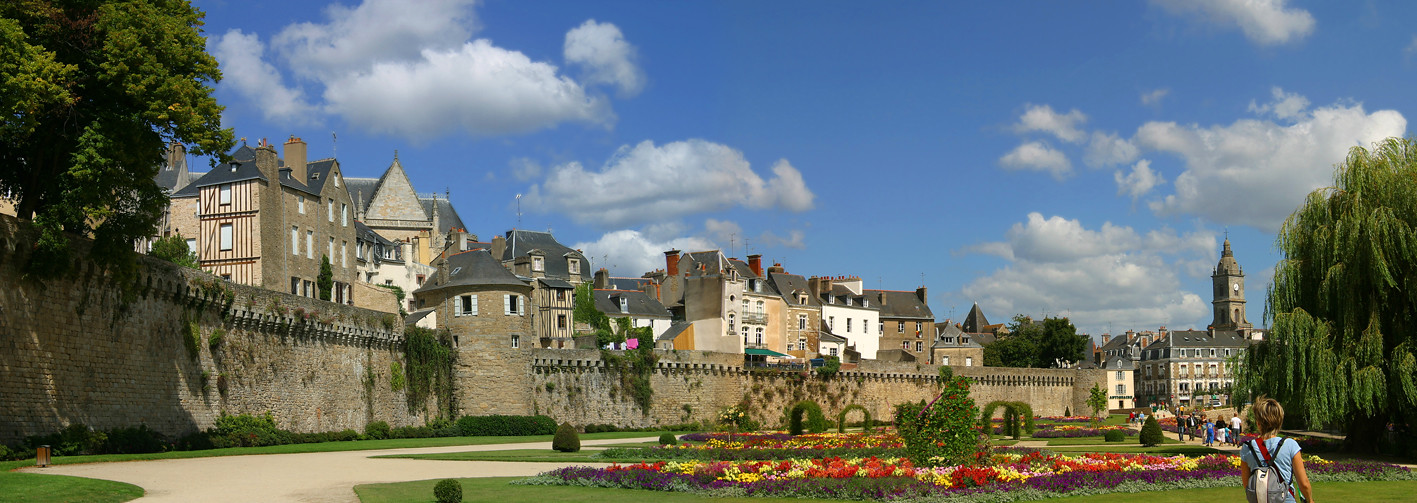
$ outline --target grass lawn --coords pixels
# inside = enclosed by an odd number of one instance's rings
[[[110,503],[126,502],[143,496],[145,492],[142,488],[131,484],[112,481],[65,476],[18,473],[0,473],[0,503],[42,502],[77,502]]]
[[[500,503],[542,503],[546,501],[600,503],[605,501],[670,503],[693,502],[716,503],[746,503],[770,501],[817,502],[842,500],[761,498],[711,498],[682,493],[641,490],[592,488],[563,486],[525,486],[508,484],[513,478],[482,478],[478,479],[461,479],[465,501],[496,501]],[[1348,483],[1330,482],[1314,484],[1315,495],[1325,501],[1410,502],[1417,491],[1417,481]],[[1052,502],[1088,502],[1117,503],[1143,501],[1150,503],[1184,503],[1231,502],[1244,499],[1242,489],[1236,487],[1115,494],[1045,500]],[[354,489],[362,503],[394,503],[433,502],[432,490],[435,480],[402,483],[358,485]]]
[[[606,460],[591,457],[601,452],[597,450],[583,450],[579,452],[564,453],[546,449],[517,449],[519,450],[478,451],[447,453],[375,456],[381,458],[395,458],[458,461],[497,461],[520,462],[555,462],[578,463],[633,463],[643,460],[629,459]]]

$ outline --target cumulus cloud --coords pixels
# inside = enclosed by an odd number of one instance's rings
[[[1060,180],[1071,174],[1071,164],[1066,155],[1041,141],[1032,141],[1022,144],[1003,156],[999,160],[1000,165],[1006,169],[1038,171],[1050,173],[1054,178]]]
[[[1013,128],[1015,132],[1022,133],[1037,131],[1049,133],[1061,140],[1071,143],[1081,142],[1085,137],[1085,133],[1078,127],[1088,119],[1083,113],[1078,110],[1074,109],[1065,114],[1060,114],[1054,111],[1050,105],[1033,105],[1029,104]]]
[[[800,230],[789,230],[787,236],[784,237],[770,231],[764,231],[758,238],[758,243],[766,247],[781,247],[797,249],[806,249],[805,236],[805,232]]]
[[[1114,172],[1114,179],[1118,186],[1118,195],[1129,195],[1134,202],[1140,197],[1148,193],[1154,188],[1165,183],[1164,178],[1155,171],[1150,168],[1150,161],[1144,159],[1137,162],[1132,168],[1131,173],[1125,174],[1120,170]]]
[[[1140,100],[1143,105],[1151,105],[1158,104],[1164,97],[1168,95],[1170,91],[1169,88],[1160,88],[1141,94],[1140,96]]]
[[[1083,161],[1089,166],[1095,168],[1129,163],[1139,157],[1139,150],[1130,140],[1121,138],[1115,133],[1105,133],[1098,131],[1093,131]]]
[[[1187,213],[1201,216],[1221,224],[1244,224],[1273,233],[1310,191],[1332,184],[1333,166],[1343,160],[1351,146],[1368,146],[1383,138],[1406,135],[1406,120],[1399,112],[1391,110],[1366,112],[1361,103],[1338,102],[1333,105],[1306,110],[1307,98],[1278,92],[1274,103],[1258,107],[1271,114],[1286,117],[1290,124],[1279,124],[1269,120],[1242,119],[1228,125],[1184,125],[1173,122],[1149,122],[1139,128],[1132,141],[1144,149],[1174,153],[1184,161],[1184,171],[1173,179],[1174,193],[1150,204],[1151,209],[1159,214]]]
[[[550,127],[563,121],[578,121],[593,124],[609,124],[614,116],[604,99],[588,96],[582,86],[567,77],[557,75],[557,68],[547,63],[533,61],[522,53],[493,46],[489,40],[480,39],[453,50],[426,50],[419,61],[386,62],[374,64],[369,70],[328,82],[325,95],[329,110],[371,131],[389,133],[408,138],[425,140],[451,129],[460,129],[477,136],[527,132]]]
[[[637,277],[646,272],[665,267],[664,252],[671,249],[694,251],[717,249],[716,245],[707,239],[692,237],[671,239],[660,241],[651,239],[637,230],[618,230],[602,235],[597,241],[575,243],[572,248],[579,249],[599,267],[606,267],[613,275]]]
[[[1159,322],[1175,326],[1201,322],[1211,309],[1199,295],[1182,289],[1175,273],[1177,263],[1187,260],[1210,260],[1215,256],[1215,235],[1205,232],[1178,234],[1166,228],[1141,234],[1131,228],[1105,223],[1098,229],[1087,229],[1077,220],[1031,213],[1027,221],[1013,225],[1002,242],[985,243],[971,247],[966,251],[998,255],[1008,260],[1009,265],[964,286],[963,294],[988,310],[1006,316],[1018,313],[1068,316],[1081,332],[1098,333],[1108,322],[1117,326],[1150,326]]]
[[[270,117],[308,116],[314,121],[333,114],[366,131],[396,135],[422,142],[457,131],[477,136],[525,133],[572,122],[607,127],[616,119],[607,99],[586,86],[604,84],[619,86],[623,95],[633,95],[642,86],[643,76],[633,62],[635,52],[613,24],[590,21],[567,34],[567,62],[586,68],[586,83],[561,74],[554,63],[534,60],[519,51],[498,47],[486,39],[472,39],[478,29],[474,0],[432,0],[408,3],[396,0],[365,0],[357,6],[332,5],[323,10],[323,21],[290,23],[271,39],[271,49],[279,58],[263,59],[264,48],[257,36],[231,32],[214,40],[226,82]],[[276,60],[298,80],[284,88]]]
[[[733,242],[742,243],[744,236],[742,228],[736,222],[730,221],[722,221],[710,218],[705,221],[705,232],[710,238],[716,242],[733,243]]]
[[[626,41],[618,27],[609,23],[598,23],[592,19],[571,30],[566,34],[564,46],[564,58],[568,63],[578,65],[586,71],[586,82],[612,84],[618,87],[622,96],[633,96],[643,88],[645,79],[643,73],[635,63],[636,49]]]
[[[238,29],[232,29],[223,35],[208,40],[209,51],[221,62],[223,73],[223,83],[247,99],[257,104],[265,119],[290,124],[305,124],[310,122],[317,111],[308,101],[300,89],[286,86],[277,69],[263,60],[265,46],[256,34],[247,34]]]
[[[509,163],[513,177],[520,181],[530,181],[538,178],[542,175],[543,171],[541,164],[529,158],[522,157],[512,159]]]
[[[1296,93],[1285,93],[1282,88],[1276,86],[1271,89],[1273,101],[1262,105],[1257,104],[1253,99],[1248,106],[1248,110],[1260,115],[1272,114],[1277,118],[1285,120],[1293,120],[1302,118],[1310,104],[1309,100],[1305,97]]]
[[[1239,27],[1250,41],[1263,45],[1277,45],[1301,40],[1313,32],[1316,23],[1314,17],[1305,9],[1289,7],[1286,0],[1153,0],[1153,3],[1174,14],[1186,14],[1198,16],[1220,25]]]
[[[579,222],[613,226],[624,226],[741,206],[750,209],[780,209],[796,212],[812,209],[815,197],[797,169],[783,159],[773,166],[773,178],[766,180],[753,170],[741,152],[724,145],[697,139],[657,145],[650,141],[622,146],[599,170],[588,170],[577,161],[554,167],[543,184],[531,186],[527,202],[544,210],[563,212]]]

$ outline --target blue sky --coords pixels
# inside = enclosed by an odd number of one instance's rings
[[[302,136],[313,159],[336,154],[347,176],[378,177],[397,154],[420,192],[448,192],[470,230],[486,240],[513,227],[551,231],[617,275],[634,276],[663,265],[662,251],[721,248],[732,257],[756,253],[798,275],[860,275],[868,288],[908,290],[927,285],[936,319],[961,319],[976,301],[996,323],[1017,314],[1069,316],[1082,332],[1201,328],[1210,322],[1210,277],[1226,232],[1246,273],[1249,320],[1260,325],[1279,225],[1310,191],[1326,185],[1348,148],[1406,134],[1417,67],[1416,3],[1213,0],[1087,3],[1043,2],[510,2],[364,0],[357,3],[195,1],[207,14],[208,49],[219,59],[226,79],[216,86],[225,124],[250,141]]]

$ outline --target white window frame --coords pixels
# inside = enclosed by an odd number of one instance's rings
[[[544,257],[533,256],[531,265],[532,271],[537,272],[544,272]]]
[[[327,207],[328,221],[332,223],[334,220],[334,199],[330,199],[328,202]]]
[[[454,317],[467,316],[478,316],[478,295],[462,295],[455,298]]]
[[[519,348],[520,339],[520,335],[513,334],[511,337],[511,346],[515,349]]]
[[[348,205],[344,203],[341,203],[341,216],[342,226],[348,227]]]
[[[798,316],[799,326],[799,330],[806,330],[808,320],[808,316],[804,314],[799,314]]]
[[[305,214],[305,199],[303,195],[297,195],[297,200],[298,212],[301,214]]]
[[[197,238],[189,238],[185,240],[185,242],[188,248],[189,252],[196,254],[197,250]]]
[[[219,251],[232,251],[234,244],[234,224],[230,223],[224,223],[219,225]]]
[[[340,259],[341,267],[346,268],[348,267],[347,255],[347,251],[348,245],[347,241],[341,241],[341,250]]]
[[[230,205],[232,202],[232,184],[221,184],[218,189],[219,195],[219,205]]]
[[[946,366],[950,365],[949,360],[950,357],[947,355],[942,355],[941,358],[941,365]]]
[[[334,261],[334,252],[333,254],[334,249],[335,239],[331,235],[328,242],[328,256],[332,264]]]
[[[308,259],[313,259],[313,230],[307,230],[306,235],[306,255]]]
[[[966,362],[965,366],[968,367],[972,367],[973,363],[973,358],[971,357],[966,357]]]
[[[292,226],[291,231],[291,242],[292,246],[291,250],[293,255],[298,256],[299,254],[299,233],[298,226]]]
[[[568,261],[568,270],[569,274],[573,274],[577,275],[580,274],[580,263],[578,259],[574,258],[570,258]]]

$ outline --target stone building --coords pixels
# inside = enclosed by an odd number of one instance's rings
[[[880,311],[881,350],[899,350],[916,362],[929,362],[932,350],[930,346],[935,333],[934,324],[934,317],[927,303],[927,288],[923,286],[913,292],[880,290],[865,290],[866,297],[874,300]]]
[[[558,242],[551,233],[514,229],[494,238],[488,246],[493,257],[497,257],[502,264],[518,276],[531,279],[534,290],[532,322],[541,341],[541,347],[564,349],[574,348],[573,294],[575,287],[590,280],[590,263],[582,253]]]
[[[538,341],[532,322],[530,300],[533,288],[529,280],[518,277],[508,270],[485,249],[476,249],[449,255],[438,260],[438,268],[433,277],[413,293],[419,311],[432,310],[425,314],[420,312],[420,318],[430,321],[438,329],[449,329],[456,344],[463,349],[496,348],[530,349],[537,346]]]
[[[1108,407],[1113,410],[1122,409],[1130,409],[1135,407],[1135,381],[1134,376],[1135,364],[1131,358],[1124,356],[1110,356],[1105,359],[1099,367],[1107,373],[1108,384],[1105,388],[1108,392]]]
[[[965,332],[960,325],[946,321],[935,325],[935,335],[931,350],[931,362],[943,366],[963,366],[968,367],[984,365],[983,346],[970,334]]]
[[[1213,303],[1214,318],[1211,329],[1225,331],[1236,331],[1248,334],[1253,325],[1247,321],[1245,308],[1246,306],[1243,271],[1234,257],[1228,238],[1223,243],[1222,257],[1213,272]]]
[[[679,250],[665,251],[666,268],[648,273],[644,276],[658,285],[659,301],[673,313],[674,319],[683,321],[686,325],[672,329],[659,339],[660,346],[678,350],[700,350],[742,354],[744,350],[744,339],[740,331],[742,304],[748,281],[740,275],[740,271],[718,250],[684,253]]]
[[[784,314],[778,322],[782,326],[785,342],[793,345],[798,353],[790,353],[786,347],[782,349],[768,348],[799,356],[808,356],[803,348],[815,349],[816,354],[839,357],[843,362],[854,362],[859,360],[859,355],[853,358],[847,354],[850,350],[846,340],[822,330],[823,325],[821,305],[817,297],[813,295],[808,280],[802,276],[789,273],[779,264],[768,268],[768,284],[778,295],[785,308]]]
[[[630,326],[634,328],[649,327],[656,340],[668,330],[672,322],[672,316],[669,310],[648,294],[638,290],[594,289],[592,292],[596,309],[612,320],[626,318],[630,320]]]
[[[807,280],[812,296],[816,298],[821,309],[822,326],[825,332],[847,340],[846,345],[848,351],[857,353],[858,358],[877,359],[880,348],[880,312],[875,303],[877,299],[865,293],[861,279],[855,276],[839,276],[829,277],[813,276]]]
[[[262,139],[255,150],[244,144],[232,154],[233,161],[214,169],[173,193],[166,232],[181,233],[195,250],[202,269],[234,282],[315,298],[322,260],[327,256],[332,266],[334,283],[331,300],[340,303],[353,303],[351,284],[356,276],[354,217],[338,161],[330,158],[307,162],[305,142],[292,136],[285,144],[285,160],[280,159],[272,145]]]
[[[406,243],[410,245],[404,259],[413,263],[431,265],[450,243],[450,233],[456,230],[466,232],[466,227],[446,195],[440,198],[438,193],[419,194],[415,189],[395,151],[393,162],[379,178],[347,178],[348,197],[354,202],[356,210],[355,218],[371,229],[390,241]],[[408,292],[417,288],[419,284],[404,284],[394,281]]]
[[[740,302],[741,308],[738,312],[738,324],[745,348],[763,349],[790,355],[797,358],[814,358],[816,354],[816,341],[805,338],[786,338],[786,304],[779,293],[768,279],[761,265],[761,255],[748,255],[748,263],[734,258],[728,259],[728,263],[736,270],[738,277],[744,280],[744,288]],[[804,335],[801,330],[798,335]]]

